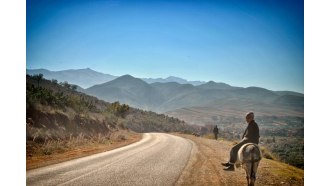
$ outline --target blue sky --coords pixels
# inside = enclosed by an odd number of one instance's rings
[[[27,0],[27,29],[26,33],[27,45],[27,68],[45,68],[51,70],[80,69],[88,67],[101,72],[113,75],[119,75],[130,74],[136,77],[161,77],[176,76],[191,80],[195,80],[224,82],[236,86],[258,86],[273,90],[288,90],[304,92],[304,8],[303,1],[259,0],[252,0],[184,1],[136,1],[76,0]]]

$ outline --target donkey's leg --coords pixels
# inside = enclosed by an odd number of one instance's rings
[[[253,169],[251,173],[250,182],[250,186],[254,186],[256,179],[256,175],[259,163],[259,160],[258,162],[254,162]]]
[[[245,164],[244,163],[244,168],[246,173],[247,185],[248,186],[249,186],[250,182],[250,178],[249,175],[250,175],[249,172],[250,172],[249,169],[250,171],[248,164],[249,163]]]
[[[250,185],[248,186],[254,186],[255,182],[255,178],[250,178]]]

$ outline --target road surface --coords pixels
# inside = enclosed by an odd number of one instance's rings
[[[32,170],[27,172],[27,185],[174,185],[187,163],[190,157],[193,145],[192,141],[179,137],[162,133],[145,133],[141,141],[118,149],[85,157],[54,165]]]

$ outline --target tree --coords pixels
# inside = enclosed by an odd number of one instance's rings
[[[116,115],[121,117],[124,118],[128,113],[129,109],[130,109],[128,105],[125,104],[121,105],[120,104],[117,100],[116,102],[112,103],[109,106],[108,104],[107,110],[108,112],[112,112],[116,114]]]
[[[71,89],[75,91],[78,87],[77,85],[71,85]]]
[[[51,82],[54,84],[58,84],[58,81],[56,79],[52,79]]]
[[[43,74],[39,74],[35,75],[32,77],[36,79],[38,84],[38,89],[39,87],[40,82],[43,78]]]
[[[119,114],[120,116],[124,118],[128,113],[129,109],[129,106],[125,104],[124,104],[120,107]]]
[[[68,89],[72,88],[71,87],[71,85],[66,81],[62,82],[59,84]]]

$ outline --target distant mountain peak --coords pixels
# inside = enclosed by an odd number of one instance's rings
[[[176,78],[178,77],[173,76],[169,76],[165,79]]]
[[[118,77],[121,78],[132,78],[136,79],[136,78],[128,74],[125,74],[125,75]]]
[[[266,91],[270,91],[270,90],[260,87],[252,86],[248,86],[250,87],[246,87],[245,89],[250,90],[257,90]]]
[[[212,81],[209,81],[205,84],[216,84],[216,82],[215,82],[211,80]]]
[[[185,79],[179,77],[173,76],[168,76],[168,77],[164,79],[165,78],[142,78],[142,80],[150,84],[159,82],[160,83],[164,83],[175,82],[181,84],[190,84],[194,86],[196,86],[206,83],[202,81],[189,81]]]
[[[169,76],[165,79],[178,79],[185,80],[185,79],[174,76]]]
[[[235,89],[235,87],[232,87],[232,86],[225,83],[219,82],[219,83],[212,81],[208,81],[207,83],[197,86],[198,87],[204,89]]]
[[[121,76],[113,80],[106,83],[107,84],[119,83],[130,84],[147,84],[146,82],[138,78],[136,78],[128,74]]]
[[[88,67],[89,68],[75,69],[70,69],[70,71],[89,71],[99,73],[101,72],[98,72]]]
[[[87,71],[98,72],[90,68],[84,68],[82,69],[76,69],[78,70],[83,71]],[[73,68],[72,70],[74,70]]]

